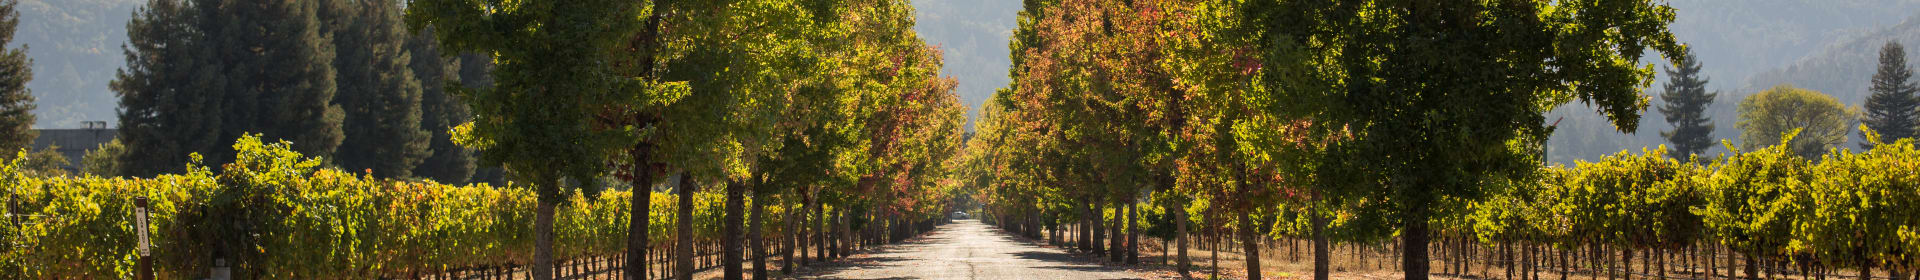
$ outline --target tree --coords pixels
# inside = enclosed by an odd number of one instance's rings
[[[308,155],[331,156],[344,138],[340,125],[344,113],[334,101],[336,86],[333,64],[334,48],[319,11],[319,1],[153,0],[128,25],[129,44],[124,48],[127,64],[110,84],[120,98],[121,135],[129,149],[145,156],[123,158],[129,176],[150,176],[178,169],[189,153],[200,153],[216,161],[208,164],[219,167],[232,158],[232,147],[216,144],[230,142],[245,133],[256,132],[272,139],[290,140],[296,150]]]
[[[1675,16],[1672,8],[1650,1],[1359,1],[1309,1],[1259,2],[1215,1],[1202,6],[1199,35],[1230,47],[1220,52],[1196,52],[1193,57],[1214,57],[1209,65],[1230,65],[1258,75],[1259,79],[1231,79],[1216,83],[1195,83],[1216,86],[1250,83],[1264,91],[1248,99],[1257,101],[1271,119],[1313,121],[1311,139],[1346,133],[1353,135],[1325,146],[1332,158],[1349,160],[1339,168],[1363,174],[1363,184],[1338,185],[1325,194],[1387,202],[1376,205],[1398,222],[1403,243],[1402,268],[1407,279],[1426,279],[1429,273],[1427,247],[1431,237],[1430,219],[1442,217],[1450,201],[1474,201],[1488,193],[1484,182],[1499,178],[1518,178],[1537,170],[1538,148],[1551,131],[1544,117],[1546,111],[1577,99],[1593,106],[1623,131],[1633,131],[1648,99],[1640,91],[1654,77],[1651,68],[1635,64],[1649,49],[1672,59],[1683,51],[1667,28]]]
[[[33,79],[32,67],[33,61],[26,56],[25,47],[0,50],[0,152],[0,160],[13,158],[14,153],[31,144],[37,134],[31,128],[37,118],[32,111],[36,108],[32,93],[25,85]],[[0,3],[0,47],[12,45],[19,21],[18,0],[8,0]]]
[[[211,8],[191,5],[183,0],[153,0],[138,11],[127,25],[128,41],[122,50],[127,64],[118,71],[110,85],[119,99],[119,138],[130,151],[136,151],[144,156],[121,158],[121,176],[145,177],[170,172],[184,172],[182,163],[189,162],[188,155],[192,153],[213,154],[214,150],[231,149],[222,143],[233,142],[221,137],[222,126],[227,122],[221,117],[228,106],[223,88],[228,79],[224,76],[214,48],[202,38],[211,35],[199,26],[200,9]],[[217,163],[223,157],[213,157]]]
[[[441,52],[432,27],[413,34],[405,44],[411,59],[410,68],[421,86],[420,105],[421,110],[419,128],[430,133],[428,148],[433,153],[423,160],[413,171],[414,175],[449,184],[468,182],[475,172],[475,163],[471,151],[454,143],[450,133],[452,128],[471,120],[471,112],[448,87],[464,82],[463,71],[470,67],[477,68],[486,63],[474,62],[472,66],[462,63],[468,55],[451,57]],[[461,85],[470,88],[483,88],[483,85]],[[486,76],[483,71],[477,76]]]
[[[326,1],[334,23],[332,37],[336,52],[333,63],[338,89],[334,104],[338,104],[345,113],[341,125],[344,138],[336,154],[336,163],[347,171],[369,170],[378,178],[411,178],[414,169],[427,157],[434,154],[429,148],[430,133],[422,129],[422,85],[409,66],[413,62],[406,47],[409,37],[400,20],[399,4],[392,1]],[[427,59],[442,59],[436,56]]]
[[[1673,146],[1672,157],[1685,159],[1703,153],[1714,144],[1712,133],[1715,126],[1708,117],[1706,110],[1719,94],[1707,92],[1705,87],[1708,80],[1700,76],[1701,64],[1690,50],[1674,61],[1678,69],[1670,67],[1666,70],[1669,79],[1664,91],[1660,97],[1664,104],[1659,107],[1661,113],[1674,129],[1660,132]]]
[[[127,151],[125,147],[118,139],[114,139],[86,152],[81,159],[82,173],[103,177],[112,177],[123,176],[124,172],[120,164]]]
[[[65,157],[62,153],[58,152],[59,146],[48,146],[48,147],[30,152],[23,150],[19,152],[25,156],[24,160],[20,167],[30,173],[40,176],[48,177],[67,176],[70,172],[66,168],[70,163],[69,159]]]
[[[554,279],[554,210],[562,199],[562,177],[580,178],[582,182],[594,182],[606,166],[597,160],[623,137],[615,132],[591,128],[593,114],[623,101],[617,98],[638,86],[605,62],[615,60],[615,52],[641,23],[633,16],[643,8],[630,1],[605,0],[591,1],[519,1],[511,4],[444,0],[425,0],[408,3],[406,22],[414,33],[433,25],[442,48],[454,52],[490,53],[495,57],[494,88],[460,90],[475,114],[474,121],[460,127],[457,139],[479,150],[482,160],[504,166],[523,182],[530,182],[538,195],[535,222],[535,249],[531,271],[534,279]],[[590,194],[597,189],[597,184],[583,184]]]
[[[1845,106],[1836,99],[1820,92],[1784,85],[1780,85],[1745,98],[1737,107],[1741,119],[1737,124],[1742,130],[1742,148],[1752,150],[1782,142],[1785,134],[1799,129],[1798,136],[1787,144],[1794,155],[1798,155],[1805,159],[1817,159],[1830,148],[1836,148],[1847,141],[1856,114],[1854,110]]]
[[[1879,133],[1881,139],[1870,139],[1891,144],[1899,139],[1916,137],[1920,130],[1920,96],[1916,96],[1916,87],[1911,80],[1913,74],[1912,69],[1907,63],[1904,47],[1896,41],[1889,41],[1881,50],[1878,69],[1871,82],[1870,93],[1864,106],[1865,112],[1863,124]],[[1862,148],[1871,148],[1871,141],[1861,144]]]
[[[597,129],[628,136],[620,141],[623,159],[614,159],[631,186],[652,186],[656,173],[668,170],[685,173],[696,181],[725,186],[728,200],[723,246],[723,275],[729,279],[742,278],[740,255],[746,184],[740,183],[751,178],[750,161],[774,143],[773,129],[787,105],[786,95],[807,72],[802,70],[816,59],[804,42],[815,30],[827,33],[833,29],[817,29],[814,20],[838,9],[814,9],[820,7],[835,7],[828,1],[652,1],[633,15],[645,15],[623,39],[618,53],[609,60],[618,74],[636,83],[618,95],[610,106],[593,111]],[[629,272],[638,272],[644,263],[645,230],[635,223],[629,230]],[[647,213],[635,210],[629,220],[645,221]],[[683,238],[675,246],[690,251],[692,240]],[[693,256],[681,253],[676,261],[690,264]],[[681,276],[690,277],[691,265],[681,265]],[[690,207],[691,199],[681,199],[682,207]]]
[[[244,133],[259,133],[269,140],[289,140],[294,150],[308,155],[332,156],[344,139],[341,124],[344,114],[340,105],[333,103],[337,90],[333,65],[335,50],[321,16],[320,1],[201,0],[191,6],[201,10],[200,32],[208,32],[206,47],[216,48],[214,59],[220,61],[225,82],[220,139],[238,139]],[[207,158],[222,159],[233,157],[230,146],[206,154]]]

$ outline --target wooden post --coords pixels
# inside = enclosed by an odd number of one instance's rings
[[[151,261],[150,246],[147,223],[148,219],[147,211],[148,200],[145,196],[135,197],[135,230],[138,242],[136,249],[138,253],[139,257],[136,269],[137,279],[144,280],[151,280],[155,278]]]

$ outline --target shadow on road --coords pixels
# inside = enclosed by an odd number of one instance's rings
[[[1036,260],[1050,262],[1073,263],[1080,263],[1081,261],[1073,255],[1066,253],[1039,251],[1028,251],[1013,253],[1014,256],[1023,259]],[[1091,265],[1098,265],[1096,264],[1088,264]]]

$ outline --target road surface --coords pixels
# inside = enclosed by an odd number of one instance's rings
[[[1074,280],[1143,279],[1122,269],[1077,261],[1075,257],[1061,250],[1034,246],[1018,241],[1013,237],[975,220],[960,220],[952,224],[941,226],[934,231],[913,240],[883,247],[877,250],[825,266],[799,277],[803,279],[1070,279]]]

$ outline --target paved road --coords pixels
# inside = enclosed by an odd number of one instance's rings
[[[1029,245],[975,220],[962,220],[938,228],[933,232],[913,240],[880,248],[876,251],[856,256],[852,259],[828,266],[799,278],[806,279],[1082,279],[1093,280],[1116,279],[1141,279],[1121,269],[1076,261],[1074,256],[1060,250]]]

